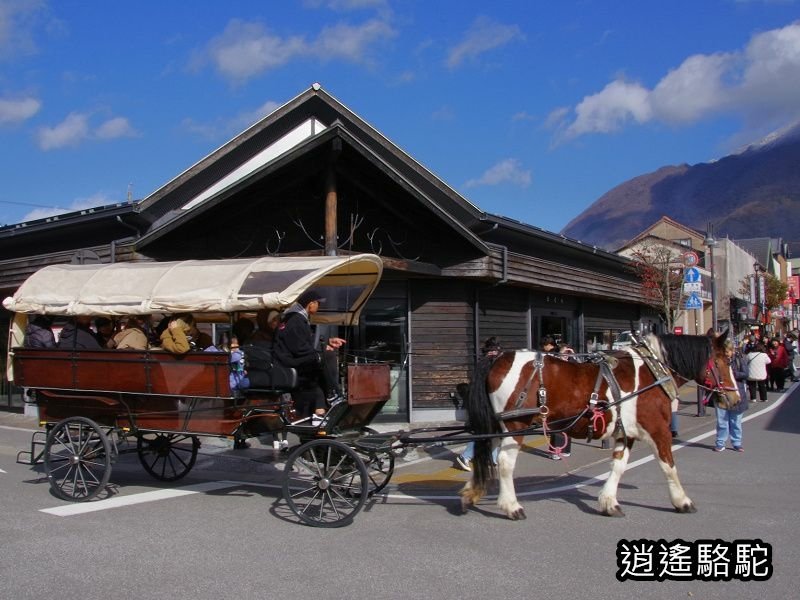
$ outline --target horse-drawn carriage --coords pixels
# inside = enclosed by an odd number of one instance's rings
[[[372,254],[341,257],[293,257],[180,262],[49,266],[33,274],[4,305],[16,314],[10,331],[8,379],[29,390],[46,430],[34,434],[29,451],[21,452],[18,460],[32,464],[42,463],[55,496],[72,501],[90,501],[105,492],[116,457],[133,445],[144,469],[156,479],[175,482],[194,467],[203,436],[225,436],[237,443],[266,432],[294,433],[302,443],[287,458],[282,489],[289,506],[302,521],[319,527],[347,524],[361,508],[366,498],[386,485],[393,469],[394,456],[387,452],[372,452],[341,442],[362,434],[390,396],[389,365],[363,362],[346,365],[345,399],[330,406],[320,422],[295,417],[292,399],[293,377],[261,377],[261,381],[275,381],[269,387],[238,389],[231,385],[231,354],[227,351],[194,351],[178,355],[158,349],[136,350],[100,349],[96,350],[24,348],[24,332],[30,313],[66,318],[78,315],[117,316],[192,313],[198,321],[229,327],[236,318],[254,315],[258,309],[287,307],[304,291],[312,288],[327,298],[323,309],[314,317],[318,324],[353,326],[383,273],[381,260]]]
[[[194,465],[202,436],[228,436],[238,441],[265,431],[295,433],[302,443],[289,454],[284,471],[283,496],[296,516],[309,525],[331,527],[350,523],[369,496],[381,490],[393,475],[395,448],[433,442],[449,444],[476,442],[473,478],[461,493],[465,509],[480,500],[496,467],[500,482],[498,504],[512,520],[526,516],[514,493],[513,471],[523,436],[560,431],[614,442],[612,471],[600,495],[601,511],[610,515],[622,515],[615,493],[635,439],[649,442],[668,481],[671,502],[678,512],[693,512],[695,507],[680,485],[671,452],[670,404],[677,394],[676,380],[710,381],[714,392],[738,402],[738,393],[725,352],[725,336],[654,336],[617,351],[564,358],[531,351],[511,351],[478,363],[467,403],[470,424],[377,434],[368,427],[390,396],[388,364],[348,364],[346,400],[332,405],[320,423],[293,420],[291,394],[288,388],[233,390],[229,382],[230,356],[225,352],[171,354],[161,351],[23,349],[23,332],[28,314],[69,315],[119,315],[188,312],[213,320],[289,305],[305,290],[313,288],[329,299],[316,321],[334,325],[353,325],[380,278],[382,262],[374,254],[343,257],[305,257],[46,267],[30,277],[4,306],[17,313],[10,334],[9,379],[32,390],[47,430],[34,435],[27,462],[43,462],[54,495],[67,500],[89,501],[105,490],[121,442],[133,437],[141,464],[155,478],[171,482],[187,474]],[[491,446],[499,447],[498,465],[492,467]]]

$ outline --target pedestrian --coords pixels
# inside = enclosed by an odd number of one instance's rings
[[[777,337],[771,339],[767,353],[770,358],[770,362],[768,368],[768,375],[769,389],[779,392],[783,392],[785,387],[786,371],[789,365],[789,358],[785,347]]]
[[[759,342],[755,346],[746,356],[748,368],[748,379],[749,398],[751,402],[756,402],[756,390],[758,390],[759,399],[762,403],[767,401],[767,366],[771,360],[767,354],[764,344]]]
[[[469,441],[466,446],[465,449],[461,454],[457,455],[455,460],[456,466],[465,471],[472,471],[472,460],[474,456],[474,441]],[[503,351],[501,345],[494,335],[485,341],[482,350],[482,361],[491,361]],[[493,449],[493,461],[496,466],[499,453],[499,444]]]
[[[743,452],[742,417],[748,406],[748,393],[746,389],[746,383],[748,379],[748,369],[747,364],[743,356],[735,351],[732,343],[728,339],[725,344],[726,357],[729,361],[740,398],[740,402],[734,406],[729,405],[725,396],[718,395],[715,401],[716,421],[716,440],[714,452],[722,452],[728,439],[730,438],[732,449],[737,452]]]

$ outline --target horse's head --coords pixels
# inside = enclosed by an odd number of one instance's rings
[[[728,340],[728,331],[718,336],[711,331],[706,335],[678,335],[668,334],[656,336],[651,335],[647,337],[647,341],[661,362],[670,368],[673,374],[684,381],[694,381],[699,384],[714,388],[728,396],[734,406],[739,400],[738,390],[730,364],[733,349]]]

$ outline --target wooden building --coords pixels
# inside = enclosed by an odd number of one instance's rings
[[[9,296],[29,273],[46,264],[88,261],[166,260],[319,253],[374,252],[384,260],[384,277],[355,330],[348,333],[350,352],[391,361],[395,396],[385,411],[392,420],[429,421],[453,418],[458,392],[468,380],[483,340],[494,334],[506,348],[536,347],[542,335],[555,335],[583,351],[586,339],[599,341],[618,331],[651,324],[655,319],[642,303],[640,286],[626,259],[533,226],[481,211],[316,84],[140,201],[0,228],[0,294]]]

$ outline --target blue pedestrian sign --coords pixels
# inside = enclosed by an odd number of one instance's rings
[[[691,283],[701,282],[701,278],[700,271],[696,267],[689,267],[684,270],[684,282]]]
[[[699,296],[695,293],[691,293],[685,302],[685,309],[702,309],[703,306],[702,301]]]

